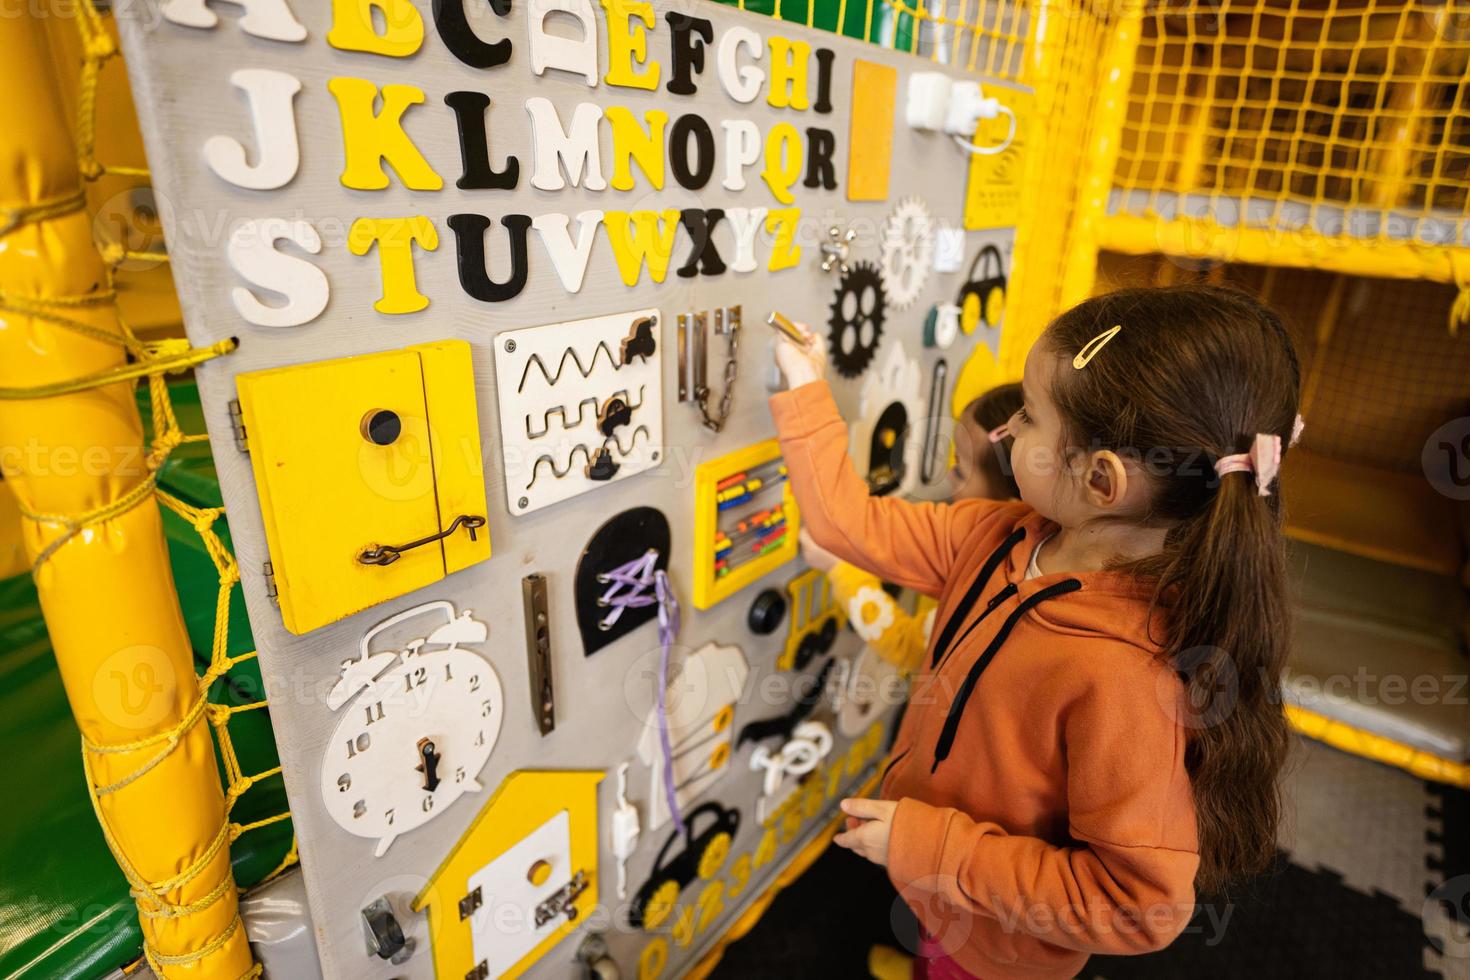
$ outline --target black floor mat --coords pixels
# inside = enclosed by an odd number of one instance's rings
[[[1161,953],[1129,957],[1094,957],[1084,976],[1120,980],[1247,978],[1261,980],[1331,977],[1345,980],[1437,978],[1423,967],[1424,936],[1421,921],[1383,893],[1364,894],[1344,885],[1337,875],[1295,866],[1282,857],[1276,870],[1209,911],[1202,909],[1181,939]],[[866,978],[866,956],[870,945],[912,943],[913,921],[894,894],[882,869],[833,846],[798,881],[781,893],[753,931],[729,948],[713,976],[716,980],[759,977],[816,978]]]
[[[1086,971],[1089,976],[1111,980],[1149,980],[1185,977],[1202,980],[1249,977],[1253,980],[1298,980],[1308,977],[1334,977],[1348,980],[1432,978],[1440,976],[1423,969],[1425,938],[1421,920],[1403,909],[1395,898],[1379,892],[1364,894],[1345,886],[1335,873],[1308,870],[1291,863],[1282,855],[1275,870],[1226,900],[1216,900],[1198,911],[1188,930],[1166,950],[1145,956],[1092,958]]]

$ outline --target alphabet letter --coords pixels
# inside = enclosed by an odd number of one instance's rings
[[[462,213],[449,216],[447,220],[456,237],[458,274],[462,288],[473,298],[490,303],[507,301],[518,295],[524,288],[527,278],[527,233],[532,223],[529,216],[517,214],[505,215],[501,220],[507,231],[511,257],[511,273],[503,283],[494,283],[487,273],[484,235],[491,225],[491,218],[480,214]]]
[[[665,87],[670,93],[681,95],[694,95],[697,89],[693,79],[694,74],[703,72],[705,65],[705,46],[713,43],[713,29],[710,20],[676,12],[669,12],[664,16],[671,30],[671,50],[673,66],[670,80]]]
[[[445,45],[458,60],[472,67],[485,69],[507,63],[512,51],[512,43],[507,37],[492,43],[481,40],[470,27],[464,8],[465,0],[433,0],[432,12],[437,31]],[[499,17],[506,17],[510,12],[510,0],[491,0],[490,6]]]
[[[382,283],[382,296],[374,304],[374,309],[383,314],[405,314],[419,311],[429,306],[429,300],[417,290],[412,250],[415,241],[428,252],[438,248],[437,230],[427,217],[416,216],[409,218],[359,218],[351,226],[348,239],[349,250],[356,255],[365,255],[377,242]]]
[[[448,93],[443,100],[455,111],[464,175],[455,182],[459,189],[514,189],[518,181],[519,165],[516,157],[508,156],[503,171],[494,171],[489,158],[485,114],[492,102],[488,96],[480,92],[461,91]]]
[[[341,50],[366,52],[393,57],[408,57],[418,50],[424,38],[424,27],[422,19],[416,8],[407,0],[333,0],[333,24],[327,35],[329,45]],[[376,31],[372,15],[373,7],[380,11],[386,31],[380,34]]]
[[[572,186],[581,186],[585,170],[585,186],[590,190],[604,190],[607,185],[601,170],[597,125],[603,114],[600,107],[591,103],[580,103],[574,111],[569,130],[563,131],[555,107],[545,97],[534,97],[526,100],[526,108],[532,119],[534,164],[531,185],[542,190],[559,190],[566,186],[561,170],[563,166]]]
[[[259,150],[257,163],[253,166],[248,163],[245,148],[233,137],[218,135],[210,137],[203,145],[204,158],[214,172],[223,179],[239,187],[257,190],[270,190],[284,186],[295,177],[300,160],[293,106],[294,95],[301,90],[301,82],[292,75],[269,69],[238,69],[230,75],[231,84],[247,93]]]
[[[570,237],[568,216],[563,213],[550,213],[536,216],[531,223],[538,233],[564,287],[568,292],[575,293],[581,290],[597,229],[603,218],[603,211],[589,210],[578,213],[576,217],[578,224],[577,242],[573,244]]]
[[[314,227],[305,220],[292,222],[281,218],[249,219],[238,227],[227,247],[227,259],[234,270],[248,283],[284,295],[287,301],[283,306],[273,307],[263,303],[248,289],[236,286],[231,292],[232,303],[247,322],[263,327],[288,327],[301,325],[315,319],[326,307],[330,295],[326,274],[312,263],[276,250],[275,243],[285,238],[311,254],[320,254],[322,242]]]
[[[721,38],[717,54],[717,72],[722,85],[731,98],[740,103],[750,103],[756,98],[765,79],[765,71],[753,65],[738,66],[737,55],[742,48],[757,60],[762,54],[761,38],[753,30],[738,25],[726,30]]]
[[[307,30],[295,17],[285,0],[236,0],[237,5],[243,7],[245,12],[238,22],[240,29],[249,34],[266,39],[288,42],[302,42],[307,36]],[[206,0],[166,0],[160,11],[165,19],[181,26],[212,30],[218,23],[218,15],[207,6]]]
[[[345,187],[364,190],[379,190],[388,187],[389,179],[382,165],[385,159],[408,188],[416,190],[440,190],[443,182],[402,129],[401,118],[408,106],[424,102],[424,92],[413,86],[392,84],[382,87],[382,113],[373,113],[378,90],[372,81],[354,78],[332,78],[327,86],[338,102],[345,150],[345,164],[340,180]]]

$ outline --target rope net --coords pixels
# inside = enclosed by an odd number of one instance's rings
[[[122,346],[129,360],[113,369],[43,386],[0,389],[0,400],[40,399],[98,388],[124,381],[147,379],[152,433],[146,458],[147,476],[135,488],[113,502],[80,515],[40,514],[21,504],[21,512],[30,520],[62,525],[63,531],[34,560],[36,570],[79,533],[153,500],[188,524],[197,534],[217,573],[218,585],[210,659],[196,679],[197,698],[181,720],[169,730],[127,743],[100,744],[82,736],[82,758],[92,804],[105,839],[124,875],[142,919],[164,919],[196,914],[217,902],[234,882],[228,873],[200,899],[186,905],[169,901],[168,894],[200,877],[220,853],[245,833],[290,820],[289,810],[243,822],[231,818],[236,803],[261,782],[281,775],[280,764],[249,774],[242,769],[230,731],[230,720],[241,713],[266,711],[265,700],[230,705],[209,699],[210,691],[238,665],[256,658],[255,651],[232,656],[228,651],[231,593],[239,581],[239,567],[214,525],[225,514],[222,507],[197,507],[159,488],[158,473],[178,446],[207,440],[205,433],[187,434],[180,427],[165,378],[232,350],[233,340],[197,349],[181,338],[140,340],[117,305],[119,267],[132,260],[167,261],[165,253],[141,252],[115,242],[98,243],[108,277],[102,288],[85,295],[40,297],[0,294],[0,310],[38,319],[92,340]],[[210,725],[225,783],[225,822],[200,856],[167,880],[148,880],[130,862],[110,828],[100,799],[125,789],[160,765],[201,721]],[[79,32],[81,55],[75,135],[80,173],[89,184],[104,177],[147,178],[147,169],[101,164],[96,155],[98,88],[104,65],[118,54],[115,38],[90,0],[83,0],[71,19]],[[25,225],[60,217],[87,208],[86,190],[59,198],[0,211],[0,236]],[[167,956],[144,942],[144,956],[156,973],[199,961],[224,946],[241,927],[238,913],[223,931],[189,952]],[[101,786],[93,770],[96,756],[136,754],[145,760],[123,777]],[[76,310],[104,305],[116,314],[119,333],[101,329],[76,319]],[[285,855],[262,881],[274,878],[298,860],[295,836]],[[259,976],[258,963],[246,976]]]
[[[1217,259],[1319,267],[1360,274],[1436,280],[1470,287],[1470,89],[1464,84],[1470,60],[1470,3],[1465,0],[1219,0],[1209,3],[1154,0],[1144,10],[1104,245],[1132,253],[1161,250]],[[1470,305],[1469,295],[1454,313],[1456,323]]]

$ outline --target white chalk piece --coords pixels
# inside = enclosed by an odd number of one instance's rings
[[[243,7],[245,12],[238,22],[240,29],[251,35],[267,39],[286,42],[303,42],[307,36],[306,28],[297,20],[285,0],[233,0],[236,6]],[[182,26],[201,29],[213,29],[218,25],[219,16],[207,6],[206,0],[166,0],[159,11],[168,22]]]
[[[746,119],[730,119],[720,122],[724,132],[724,165],[725,173],[722,184],[725,189],[735,191],[745,190],[746,185],[744,174],[745,168],[754,164],[760,159],[762,148],[760,130],[753,121]]]
[[[726,29],[721,38],[717,52],[717,73],[723,88],[731,98],[740,103],[754,102],[760,92],[766,77],[765,70],[755,65],[739,65],[738,56],[742,48],[754,59],[759,59],[763,50],[763,43],[760,35],[747,27],[735,26]]]
[[[316,318],[327,306],[330,290],[326,274],[312,262],[276,250],[277,241],[288,240],[309,253],[319,254],[323,244],[315,228],[306,220],[291,221],[281,218],[245,220],[232,236],[227,247],[227,260],[237,274],[253,286],[280,294],[286,298],[284,305],[272,306],[262,302],[250,289],[238,286],[231,289],[231,298],[237,311],[250,324],[267,327],[289,327],[302,325]]]
[[[567,214],[556,212],[534,216],[531,226],[536,230],[564,288],[570,293],[578,293],[582,287],[592,247],[604,213],[600,210],[587,210],[576,214],[578,229],[575,244],[569,232],[570,219]]]
[[[602,108],[592,103],[581,103],[574,109],[569,129],[563,129],[555,106],[545,97],[534,97],[526,100],[525,107],[532,120],[533,146],[532,186],[541,190],[561,190],[570,182],[572,187],[583,186],[590,190],[604,190],[607,186],[602,170],[598,138],[598,124],[604,114]]]
[[[590,88],[598,85],[598,44],[597,23],[590,0],[531,0],[527,16],[531,66],[534,73],[541,76],[548,68],[559,69],[583,77]],[[569,14],[580,22],[582,37],[572,38],[546,33],[546,20],[552,13]]]
[[[247,151],[240,141],[231,136],[215,135],[204,141],[203,152],[204,160],[219,177],[238,187],[255,190],[270,190],[280,188],[293,180],[299,167],[300,155],[293,106],[294,96],[303,88],[299,79],[287,73],[269,69],[238,69],[230,75],[230,83],[247,94],[258,150],[257,161],[253,166],[248,162]]]
[[[728,267],[735,272],[753,272],[757,267],[754,251],[755,241],[763,226],[769,210],[763,207],[751,208],[735,207],[726,210],[726,218],[729,222],[735,239],[736,251]]]

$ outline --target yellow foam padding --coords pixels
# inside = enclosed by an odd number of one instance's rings
[[[411,905],[415,913],[428,909],[429,929],[435,973],[437,977],[464,977],[475,965],[471,919],[460,918],[458,902],[469,892],[468,879],[561,811],[566,810],[570,819],[571,859],[574,869],[585,872],[587,885],[573,903],[578,915],[564,918],[555,929],[500,977],[506,980],[521,976],[542,956],[585,921],[598,902],[598,852],[597,787],[606,774],[601,771],[553,770],[519,770],[506,777]]]
[[[849,201],[884,201],[888,200],[892,153],[892,137],[897,88],[897,68],[857,59],[853,67],[853,74],[849,145],[848,196]]]
[[[5,481],[0,480],[0,579],[8,578],[28,570],[29,566],[21,536],[21,513],[13,492]]]
[[[685,974],[684,980],[704,980],[714,971],[728,946],[747,935],[770,906],[780,892],[795,881],[824,853],[845,817],[839,811],[791,860],[767,889],[747,907],[715,944],[709,952]],[[873,793],[879,785],[882,768],[849,795],[856,797],[866,797]]]
[[[1285,713],[1292,728],[1301,734],[1348,753],[1402,769],[1419,778],[1470,789],[1470,764],[1441,758],[1412,747],[1293,705],[1285,705]]]
[[[1294,539],[1364,557],[1449,576],[1460,575],[1463,558],[1458,532],[1459,521],[1454,502],[1436,492],[1421,474],[1383,470],[1336,460],[1297,449],[1287,452],[1281,480],[1286,510],[1286,534]]]

